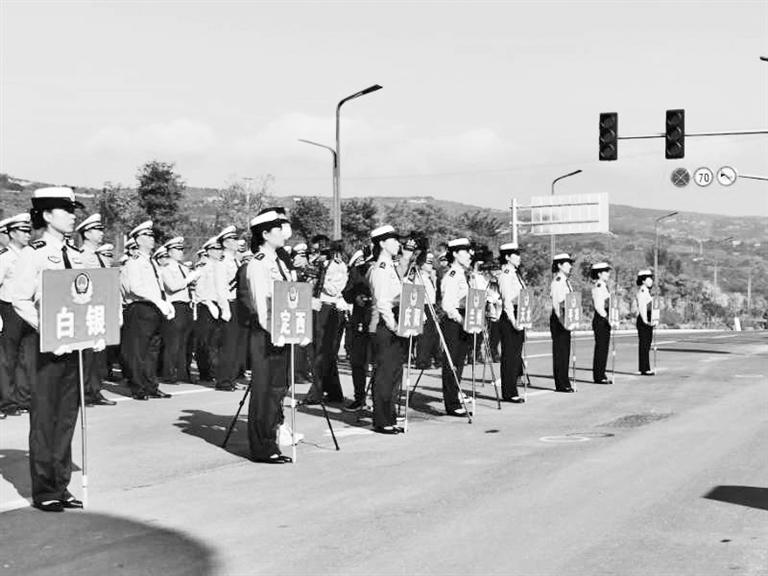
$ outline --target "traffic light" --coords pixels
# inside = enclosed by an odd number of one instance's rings
[[[618,128],[618,113],[601,113],[599,124],[599,161],[610,161],[617,160]]]
[[[685,152],[685,113],[684,109],[666,110],[665,150],[665,157],[668,159],[680,159],[684,158]]]

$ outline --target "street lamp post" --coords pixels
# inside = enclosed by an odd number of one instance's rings
[[[713,255],[713,284],[716,290],[718,286],[718,263],[717,256]],[[720,240],[715,243],[716,245],[725,243],[733,239],[733,235]]]
[[[336,109],[336,144],[334,156],[334,175],[333,182],[334,186],[333,203],[333,239],[341,239],[341,229],[340,172],[340,113],[342,105],[349,101],[382,89],[382,86],[376,84],[351,95],[338,102]]]
[[[655,280],[654,285],[654,291],[658,292],[658,285],[659,281],[658,272],[658,265],[659,243],[659,224],[662,220],[673,217],[679,213],[677,210],[672,212],[664,215],[655,219],[655,236],[654,259],[654,276]]]
[[[332,154],[333,164],[332,172],[333,180],[333,202],[335,208],[336,189],[336,182],[337,156],[337,152],[333,147],[312,141],[304,139],[299,139],[299,141],[305,143],[326,149]],[[335,215],[334,217],[334,231],[335,229]]]
[[[560,176],[553,180],[551,186],[551,196],[554,197],[555,193],[555,183],[561,180],[578,174],[583,170],[579,169]],[[550,235],[550,245],[551,259],[554,259],[555,247],[555,235],[553,231]]]

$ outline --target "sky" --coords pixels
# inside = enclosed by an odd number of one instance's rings
[[[429,196],[499,209],[508,208],[513,197],[525,205],[533,195],[549,195],[554,178],[578,168],[584,172],[557,184],[557,194],[608,193],[612,203],[662,209],[768,216],[768,182],[740,179],[735,185],[675,188],[669,180],[672,169],[731,166],[742,174],[768,176],[768,135],[688,137],[685,160],[665,160],[663,139],[620,141],[618,162],[598,162],[598,120],[600,112],[618,112],[620,136],[663,133],[666,109],[685,108],[687,132],[768,129],[768,64],[758,57],[768,55],[768,1],[751,2],[221,2],[49,2],[0,0],[0,172],[39,181],[97,187],[109,182],[133,186],[139,166],[150,159],[172,162],[189,186],[223,187],[240,179],[273,175],[275,195],[332,195],[331,152],[298,142],[299,137],[334,146],[336,102],[370,85],[381,84],[384,89],[344,104],[341,116],[341,195]]]

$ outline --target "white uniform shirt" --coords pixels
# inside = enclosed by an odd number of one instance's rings
[[[191,272],[182,264],[175,260],[171,260],[168,264],[160,269],[160,275],[169,303],[179,302],[188,303],[192,300],[192,292],[188,282],[187,277]]]
[[[636,300],[638,309],[638,313],[645,324],[651,324],[651,317],[652,297],[648,288],[644,285],[640,287],[636,296]]]
[[[93,248],[86,244],[81,247],[82,253],[83,266],[86,268],[103,268],[107,267],[100,255],[95,252]]]
[[[64,244],[63,240],[57,238],[46,230],[39,241],[33,242],[22,250],[17,261],[15,271],[10,287],[11,301],[15,310],[21,318],[36,330],[39,330],[39,302],[41,294],[41,274],[43,270],[57,270],[66,269],[64,255],[64,249],[66,245],[66,255],[72,268],[83,268],[80,250]]]
[[[159,273],[149,255],[142,252],[138,252],[129,259],[121,270],[121,288],[126,305],[137,302],[148,302],[153,304],[161,311],[165,312],[166,308],[165,303],[166,298],[159,279]]]
[[[236,257],[225,252],[221,264],[221,268],[226,291],[228,301],[233,301],[236,299],[237,271],[239,267],[238,261]]]
[[[554,277],[551,284],[551,296],[553,308],[558,317],[562,320],[562,315],[564,311],[564,305],[567,294],[573,291],[570,281],[566,275],[561,272],[557,272]]]
[[[461,310],[465,309],[466,298],[470,284],[467,279],[467,270],[457,262],[455,260],[442,278],[441,287],[442,299],[441,306],[449,318],[460,323],[463,321]]]
[[[390,256],[383,251],[377,261],[369,270],[368,277],[373,299],[373,310],[370,331],[374,332],[380,318],[384,320],[386,326],[391,330],[395,331],[397,327],[397,318],[395,318],[393,309],[398,305],[402,289],[402,281]]]
[[[609,305],[610,293],[607,286],[607,283],[601,280],[597,280],[594,285],[592,291],[592,299],[596,314],[604,318],[607,318]]]
[[[18,248],[12,243],[5,248],[0,248],[0,300],[10,303],[11,299],[10,288],[12,279],[15,271],[15,267],[22,250]]]
[[[279,259],[274,249],[264,243],[248,264],[246,270],[246,276],[252,309],[256,311],[258,322],[264,330],[271,331],[270,320],[271,301],[273,295],[274,281],[290,281],[290,275],[284,264]]]
[[[502,309],[514,324],[517,320],[517,315],[516,313],[519,301],[519,297],[521,290],[525,287],[524,282],[517,269],[512,264],[505,264],[502,268],[502,272],[498,279],[499,289],[502,305]]]
[[[218,311],[221,310],[225,316],[229,316],[229,286],[224,265],[222,261],[209,259],[205,266],[201,267],[201,274],[196,286],[196,294],[198,301],[204,303],[209,309],[214,318],[220,317]]]

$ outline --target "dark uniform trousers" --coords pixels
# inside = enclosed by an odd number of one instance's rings
[[[282,402],[288,389],[289,348],[273,346],[268,332],[255,322],[250,330],[249,352],[252,374],[248,418],[248,435],[251,457],[255,459],[266,458],[280,451],[277,438],[278,429],[283,420]]]
[[[502,336],[501,320],[495,321],[489,319],[488,324],[489,345],[492,361],[498,361],[499,355],[499,348]]]
[[[94,400],[100,396],[103,380],[105,379],[107,370],[107,354],[106,350],[96,352],[92,349],[85,349],[83,352],[83,367],[84,389],[86,400]]]
[[[148,302],[135,302],[126,307],[126,361],[129,368],[130,378],[130,386],[133,392],[146,394],[156,392],[158,387],[157,376],[157,364],[162,342],[161,333],[163,318],[156,306]]]
[[[593,382],[599,382],[606,378],[606,369],[611,332],[611,328],[609,320],[601,316],[595,312],[592,323],[595,341],[593,360]]]
[[[447,348],[456,370],[456,374],[460,384],[467,354],[472,345],[472,336],[464,331],[460,323],[446,317],[441,324]],[[445,408],[449,413],[462,407],[459,397],[459,390],[454,379],[448,360],[444,358],[442,369],[442,386]]]
[[[642,318],[638,315],[636,323],[639,341],[638,355],[639,371],[642,372],[648,372],[651,370],[650,359],[650,351],[653,338],[653,327],[643,322]]]
[[[550,331],[552,339],[553,374],[555,382],[555,386],[557,390],[564,390],[570,388],[571,384],[569,378],[569,367],[571,344],[571,332],[562,326],[553,310],[550,317]]]
[[[365,400],[366,392],[366,382],[370,340],[370,335],[368,332],[368,326],[363,322],[355,322],[356,318],[353,316],[347,326],[346,335],[346,346],[352,373],[355,400]]]
[[[198,319],[195,327],[196,349],[196,359],[201,381],[202,380],[212,381],[217,375],[219,360],[219,352],[221,337],[221,320],[213,317],[210,312],[207,306],[203,304],[198,304],[197,308],[198,312]]]
[[[340,333],[343,321],[341,313],[333,304],[323,303],[319,311],[314,312],[314,333],[313,338],[315,355],[313,365],[313,383],[308,394],[311,399],[322,400],[324,392],[330,401],[339,401],[343,399],[343,393],[339,378],[337,361]]]
[[[375,363],[375,373],[372,386],[373,402],[373,423],[374,427],[392,426],[396,424],[396,408],[397,396],[402,382],[403,364],[406,355],[405,348],[405,339],[398,336],[386,327],[383,321],[379,321],[374,337]]]
[[[192,311],[188,302],[173,302],[175,317],[171,320],[164,320],[162,330],[163,346],[162,377],[169,382],[174,382],[178,381],[189,382],[190,378],[187,349],[193,326],[193,320]]]
[[[4,326],[0,336],[0,411],[9,412],[19,408],[29,409],[30,401],[30,389],[35,356],[34,337],[34,331],[15,311],[9,302],[0,301],[0,314]]]
[[[50,500],[64,500],[71,496],[67,489],[71,476],[72,467],[71,454],[71,443],[77,419],[79,404],[78,363],[77,353],[73,353],[57,356],[50,353],[37,353],[35,374],[32,379],[32,390],[30,416],[29,455],[33,502],[38,504]],[[35,333],[35,350],[39,349],[39,336]]]
[[[501,363],[502,399],[509,400],[518,396],[517,382],[518,378],[523,372],[522,351],[525,338],[525,330],[515,330],[505,311],[498,322],[501,334]]]
[[[434,360],[436,364],[440,362],[441,357],[439,336],[435,322],[427,308],[425,308],[425,320],[423,333],[418,337],[417,344],[417,355],[415,363],[416,368],[421,369],[429,368]]]
[[[218,386],[229,385],[234,383],[244,369],[244,361],[240,356],[243,349],[241,344],[248,341],[248,327],[243,325],[241,321],[239,308],[237,300],[229,301],[229,306],[231,313],[231,319],[227,322],[221,322],[221,345],[219,351],[219,365],[216,373]]]

